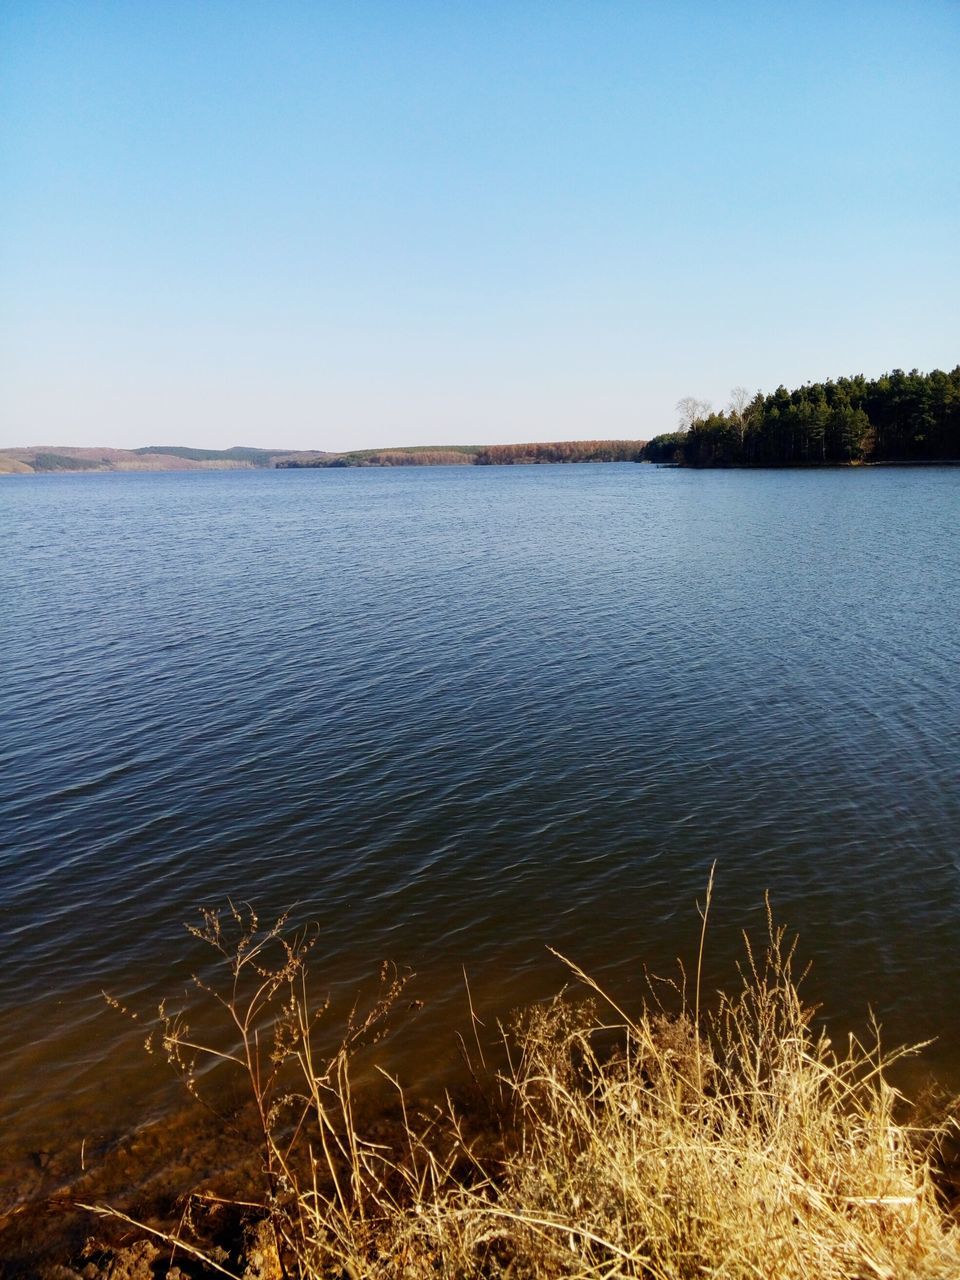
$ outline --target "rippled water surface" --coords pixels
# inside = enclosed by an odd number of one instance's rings
[[[940,1037],[931,1062],[946,1075],[960,1075],[955,976],[960,904],[960,682],[958,672],[960,470],[942,468],[713,474],[606,464],[602,466],[13,477],[0,484],[3,685],[0,697],[0,1097],[6,1137],[26,1146],[142,1112],[146,1076],[138,1037],[98,996],[103,987],[141,1008],[184,981],[198,955],[180,922],[232,896],[321,921],[315,967],[323,984],[351,983],[384,956],[414,965],[425,1006],[405,1075],[430,1075],[447,1059],[468,969],[475,1004],[495,1015],[564,981],[547,942],[630,998],[644,962],[661,968],[696,945],[697,909],[712,860],[719,864],[709,954],[711,980],[723,980],[739,952],[739,929],[761,921],[764,890],[814,963],[810,990],[842,1024],[856,1025],[871,1004],[892,1040]]]

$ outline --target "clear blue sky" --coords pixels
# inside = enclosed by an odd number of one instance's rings
[[[951,367],[960,361],[960,5],[954,0],[804,3],[398,0],[116,3],[7,0],[0,12],[0,295],[0,443],[262,445],[302,448],[647,436],[674,427],[676,399],[692,394],[721,406],[735,383],[753,389],[896,367]]]

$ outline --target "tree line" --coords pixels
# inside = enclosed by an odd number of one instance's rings
[[[517,464],[642,461],[644,442],[640,440],[594,440],[481,446],[413,447],[394,449],[366,450],[306,459],[294,457],[278,461],[277,466],[284,468],[298,468],[371,467],[441,465],[513,465]]]
[[[680,430],[653,438],[643,449],[644,460],[699,467],[829,465],[869,462],[904,462],[960,460],[960,365],[949,372],[896,369],[871,381],[861,375],[805,385],[789,392],[783,385],[771,394],[750,396],[743,388],[735,388],[727,409],[717,412],[709,404],[690,398],[679,401]]]
[[[640,461],[644,443],[637,440],[606,440],[602,441],[575,441],[486,446],[478,451],[474,460],[477,465],[504,465],[517,464]]]

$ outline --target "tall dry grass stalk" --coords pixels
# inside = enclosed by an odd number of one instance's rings
[[[233,1023],[235,1047],[216,1056],[245,1075],[254,1100],[263,1148],[264,1192],[260,1213],[277,1246],[277,1270],[300,1277],[530,1277],[770,1280],[895,1280],[960,1277],[960,1229],[935,1192],[930,1156],[939,1133],[914,1131],[897,1120],[899,1097],[885,1076],[895,1058],[851,1039],[842,1050],[815,1028],[793,972],[793,949],[772,921],[761,955],[748,944],[739,989],[700,1019],[699,981],[691,1003],[678,984],[679,1010],[668,1017],[654,999],[634,1017],[618,1007],[585,972],[565,962],[591,997],[578,1003],[564,996],[526,1011],[504,1037],[508,1068],[491,1083],[491,1114],[497,1114],[495,1142],[470,1140],[453,1106],[429,1120],[409,1116],[398,1085],[402,1117],[395,1142],[374,1143],[358,1133],[349,1065],[359,1047],[381,1037],[403,994],[404,979],[388,973],[378,996],[362,1014],[355,1010],[337,1049],[321,1058],[306,980],[307,936],[287,937],[282,923],[263,932],[253,915],[233,910],[224,917],[209,914],[197,934],[221,955],[229,976],[225,991],[200,983]],[[167,1053],[196,1089],[196,1057],[212,1053],[193,1041],[182,1018],[166,1016],[160,1034]]]

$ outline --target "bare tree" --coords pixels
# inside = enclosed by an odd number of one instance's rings
[[[684,397],[677,402],[676,409],[679,415],[680,431],[686,431],[710,414],[712,407],[710,403],[691,397]]]
[[[747,406],[751,399],[749,391],[741,385],[733,387],[730,393],[730,402],[728,411],[730,415],[738,419],[743,417]]]
[[[739,436],[742,442],[747,420],[747,410],[751,400],[750,394],[745,387],[738,385],[731,390],[728,414],[731,420],[735,424]]]

